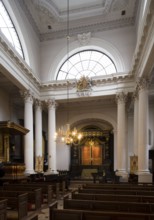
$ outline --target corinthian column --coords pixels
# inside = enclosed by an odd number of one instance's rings
[[[138,81],[139,97],[139,105],[138,132],[138,181],[141,182],[152,182],[152,176],[149,172],[149,168],[148,166],[149,162],[148,145],[148,126],[149,112],[148,93],[148,86],[149,84],[147,79],[143,78],[142,78]]]
[[[56,103],[54,99],[50,99],[47,101],[48,109],[48,168],[47,173],[57,173],[56,162],[56,144],[55,140],[56,126],[56,120],[55,113],[56,107]]]
[[[42,102],[40,100],[36,99],[35,102],[35,171],[39,172],[43,172],[43,163],[44,159],[42,153]]]
[[[29,174],[34,173],[34,166],[33,168],[34,160],[34,155],[33,136],[33,97],[30,91],[24,91],[26,92],[21,92],[22,97],[23,97],[25,102],[24,113],[24,125],[29,131],[24,137],[24,156],[25,166],[26,168],[25,173]]]
[[[127,180],[126,165],[126,114],[125,105],[127,100],[127,96],[124,92],[120,92],[122,93],[117,94],[116,98],[117,98],[117,133],[117,168],[118,170],[117,175],[121,176],[123,180]]]
[[[133,151],[134,155],[138,155],[138,108],[139,110],[138,105],[138,90],[136,89],[133,95],[134,103],[134,138]]]

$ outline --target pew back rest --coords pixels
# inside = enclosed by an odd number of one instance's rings
[[[7,200],[5,199],[0,199],[0,219],[5,220],[6,220],[6,212],[7,204]]]
[[[80,200],[68,199],[64,199],[64,209],[74,209],[89,210],[108,211],[117,211],[121,212],[122,211],[126,212],[147,213],[154,213],[154,204],[148,203],[141,203],[127,202],[109,201],[105,201],[87,200]]]
[[[7,185],[6,185],[3,187],[4,191],[12,191],[26,193],[28,194],[28,201],[31,205],[33,202],[34,206],[34,209],[38,209],[36,210],[40,209],[42,202],[42,190],[41,188],[33,187],[25,187],[25,185],[18,186],[11,184]],[[31,207],[30,205],[29,207]]]

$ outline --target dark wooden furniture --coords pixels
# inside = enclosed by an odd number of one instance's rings
[[[11,191],[18,192],[27,193],[28,197],[28,209],[31,210],[39,210],[41,208],[42,200],[42,192],[41,188],[33,187],[27,187],[24,185],[20,185],[22,186],[11,184],[7,184],[9,185],[3,185],[5,186],[1,187],[1,191]]]
[[[91,211],[83,210],[65,209],[59,209],[54,208],[50,209],[50,220],[89,220],[153,220],[154,218],[154,214],[140,213],[117,212],[113,212]]]
[[[15,219],[20,220],[25,218],[25,216],[26,218],[28,214],[27,205],[28,197],[27,193],[23,193],[15,196],[11,195],[8,191],[8,194],[7,194],[0,196],[1,199],[6,199],[7,201],[7,220],[13,220]]]
[[[72,192],[72,199],[90,200],[107,201],[122,201],[133,202],[150,203],[154,203],[154,196],[135,195],[125,195],[109,194],[92,194]]]
[[[5,220],[6,220],[7,216],[7,200],[5,199],[1,199],[0,197],[0,219]]]

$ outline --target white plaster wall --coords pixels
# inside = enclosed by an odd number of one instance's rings
[[[71,37],[70,42],[70,50],[69,55],[72,55],[72,53],[79,51],[82,49],[89,49],[100,48],[105,51],[103,52],[108,52],[108,54],[114,61],[116,65],[117,63],[118,71],[121,72],[127,72],[131,70],[131,64],[134,51],[136,42],[135,29],[132,27],[127,27],[129,28],[124,28],[113,30],[108,31],[100,32],[93,34],[89,43],[89,44],[84,47],[80,46],[78,41],[77,40],[77,36],[73,37]],[[67,50],[66,46],[67,44],[66,39],[55,39],[55,40],[43,42],[41,44],[41,80],[44,82],[50,81],[55,79],[55,75],[57,72],[60,66],[64,61],[67,57],[66,56]]]
[[[40,42],[32,27],[26,17],[20,6],[20,10],[18,9],[17,4],[14,0],[8,1],[10,0],[5,0],[5,2],[4,2],[10,14],[17,31],[24,51],[25,56],[25,60],[29,66],[30,66],[33,71],[34,75],[39,78],[40,76]]]
[[[136,39],[135,28],[133,27],[125,27],[127,28],[116,29],[108,31],[105,31],[101,33],[97,33],[96,36],[101,37],[105,40],[112,44],[118,51],[120,54],[121,59],[124,64],[124,70],[125,72],[129,72],[131,70],[132,60],[136,44]]]

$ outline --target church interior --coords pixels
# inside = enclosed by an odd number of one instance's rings
[[[60,0],[0,0],[0,192],[0,220],[23,219],[42,220],[47,218],[51,220],[91,220],[154,220],[154,191],[153,187],[154,177],[154,41],[154,0],[148,0]],[[45,209],[48,213],[45,218],[41,215]],[[58,207],[63,202],[63,208]]]
[[[77,0],[0,0],[0,182],[2,186],[12,183],[17,184],[36,181],[64,181],[66,190],[72,181],[89,181],[89,185],[83,186],[81,190],[92,190],[90,183],[106,187],[111,183],[119,185],[127,186],[133,183],[148,187],[152,190],[154,179],[154,61],[154,0]],[[146,219],[146,215],[135,217],[118,216],[102,217],[98,215],[98,219],[141,219]],[[74,219],[94,219],[83,214],[74,213]],[[52,220],[61,220],[59,212],[52,214]],[[62,213],[67,216],[67,220],[71,218],[68,213]],[[36,220],[39,216],[35,216],[28,219]],[[149,220],[154,218],[149,215]]]

